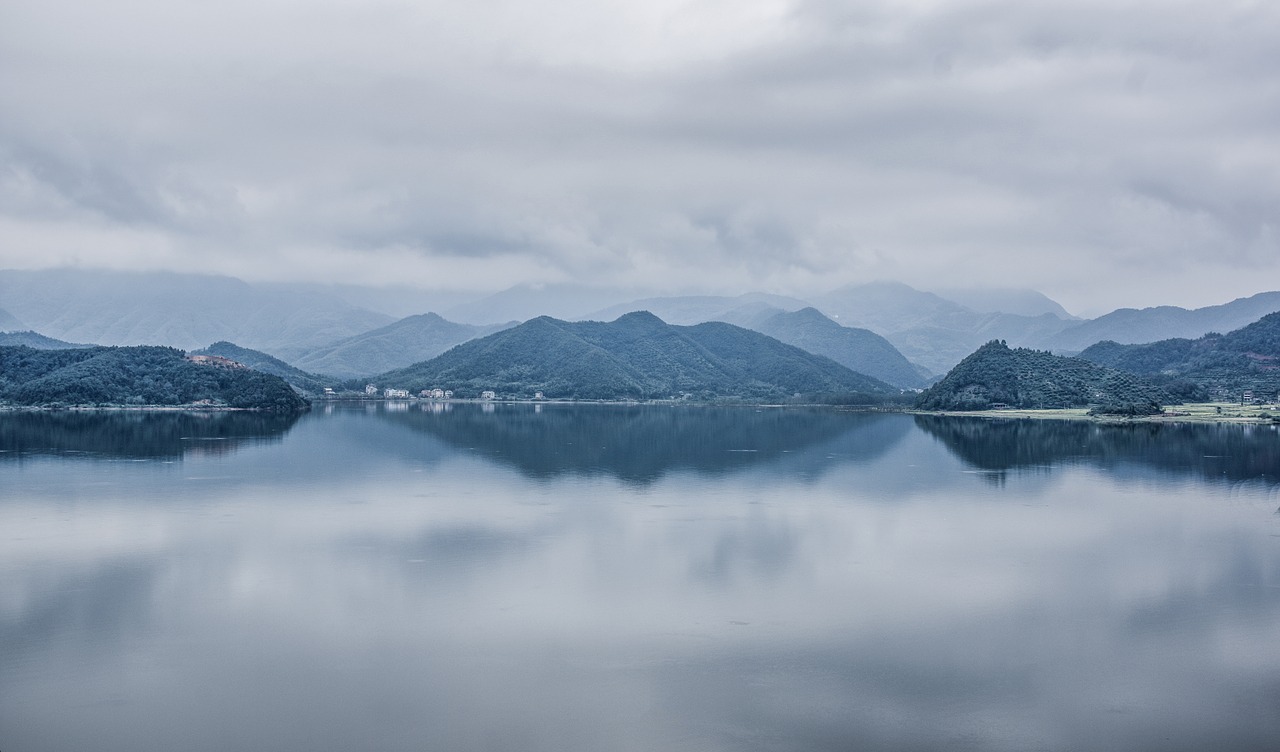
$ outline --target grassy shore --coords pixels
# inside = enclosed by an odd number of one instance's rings
[[[1009,409],[970,411],[913,411],[921,414],[1000,418],[1020,418],[1084,420],[1102,423],[1169,423],[1184,422],[1256,424],[1272,422],[1280,418],[1280,407],[1273,405],[1245,405],[1229,402],[1195,403],[1166,407],[1163,414],[1147,416],[1101,416],[1089,415],[1086,408],[1058,409]]]

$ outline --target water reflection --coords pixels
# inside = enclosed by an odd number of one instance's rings
[[[1089,422],[1019,419],[1009,420],[915,415],[916,425],[941,441],[956,456],[975,468],[996,471],[1044,467],[1069,463],[1086,463],[1117,472],[1130,465],[1158,469],[1162,474],[1189,475],[1208,480],[1234,482],[1255,481],[1272,486],[1280,484],[1280,430],[1271,425],[1188,424],[1164,424],[1100,425]]]
[[[1272,749],[1280,733],[1280,532],[1272,488],[1256,483],[1233,496],[1207,473],[1154,463],[1138,465],[1173,484],[1132,483],[1133,457],[1262,451],[1242,431],[1171,433],[1160,440],[1193,442],[1184,450],[1118,437],[1091,439],[1049,424],[1011,440],[999,424],[928,425],[908,416],[769,411],[498,405],[399,411],[342,409],[305,416],[274,441],[184,462],[84,462],[64,453],[0,468],[0,748],[121,750],[336,749],[787,751],[873,749]],[[1010,470],[1051,466],[992,488],[964,469]],[[1240,474],[1268,472],[1264,454]]]
[[[21,459],[33,455],[79,455],[110,458],[176,458],[193,454],[227,454],[245,444],[279,441],[298,419],[298,415],[232,411],[206,412],[103,411],[69,411],[43,412],[16,411],[0,413],[0,461]]]
[[[829,410],[589,405],[456,405],[448,409],[425,403],[420,410],[385,410],[378,413],[381,418],[402,427],[434,437],[451,448],[470,451],[495,462],[515,467],[530,478],[551,478],[565,474],[606,474],[634,483],[651,483],[672,471],[689,470],[712,476],[773,462],[789,454],[805,454],[821,448],[820,458],[836,455],[848,461],[867,461],[884,455],[910,431],[910,426],[898,416],[875,413],[852,413]]]

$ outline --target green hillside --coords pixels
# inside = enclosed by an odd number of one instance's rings
[[[0,402],[23,406],[180,405],[199,403],[240,408],[295,410],[307,405],[281,378],[244,368],[231,368],[196,363],[186,358],[180,350],[164,347],[101,347],[55,350],[38,350],[24,346],[0,347]]]
[[[647,312],[635,312],[611,322],[569,322],[543,317],[456,347],[434,359],[376,377],[377,384],[416,390],[436,387],[452,389],[458,397],[475,397],[485,390],[495,391],[499,396],[521,398],[541,392],[548,398],[589,399],[645,399],[689,395],[697,399],[736,398],[747,400],[785,400],[797,394],[810,398],[886,400],[900,391],[883,382],[761,334],[725,323],[713,322],[686,327],[669,325]]]
[[[1084,350],[1079,357],[1096,363],[1147,377],[1173,390],[1193,394],[1197,398],[1235,398],[1245,389],[1274,397],[1280,390],[1280,313],[1271,313],[1248,325],[1227,334],[1210,333],[1197,339],[1170,339],[1147,344],[1125,345],[1110,341],[1100,342]]]
[[[810,306],[796,312],[780,312],[750,328],[812,353],[825,356],[857,372],[869,375],[898,387],[919,387],[925,383],[925,375],[885,338],[866,329],[842,326]]]
[[[205,348],[192,352],[193,355],[214,355],[235,361],[255,370],[280,377],[296,389],[309,394],[320,394],[326,386],[334,386],[335,380],[329,377],[308,372],[295,367],[279,359],[257,350],[242,347],[226,341],[219,341]]]
[[[1047,352],[1021,348],[1011,349],[1003,341],[991,341],[962,361],[934,386],[924,391],[917,400],[917,407],[928,410],[972,410],[987,409],[999,404],[1025,409],[1091,407],[1105,413],[1146,414],[1156,413],[1169,398],[1164,391],[1135,375],[1076,358],[1059,357]]]

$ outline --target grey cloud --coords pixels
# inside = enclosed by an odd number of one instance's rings
[[[322,5],[300,15],[284,6],[229,6],[216,18],[190,15],[180,7],[143,7],[131,22],[93,17],[77,43],[56,31],[56,15],[87,10],[22,4],[13,27],[0,35],[7,73],[0,73],[0,99],[14,116],[0,126],[0,144],[11,161],[4,216],[36,226],[57,221],[144,223],[166,234],[189,267],[219,272],[221,260],[253,258],[260,276],[286,278],[293,259],[279,249],[328,249],[338,266],[405,251],[470,264],[519,257],[546,279],[671,286],[673,278],[737,292],[753,287],[800,294],[877,277],[897,277],[918,285],[989,283],[1038,287],[1077,308],[1160,303],[1207,304],[1250,293],[1280,262],[1272,208],[1280,202],[1280,119],[1277,39],[1280,12],[1265,5],[960,2],[935,6],[801,2],[742,44],[707,26],[705,45],[610,25],[591,38],[580,26],[624,7],[461,8],[388,5],[375,10]],[[1136,292],[1124,277],[1134,269],[1160,283]],[[1254,281],[1232,280],[1238,264],[1247,265]]]

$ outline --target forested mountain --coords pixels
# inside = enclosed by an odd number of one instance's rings
[[[939,382],[922,393],[916,403],[919,408],[929,410],[980,410],[1000,404],[1023,409],[1060,408],[1095,406],[1100,413],[1149,414],[1157,412],[1171,399],[1164,390],[1131,373],[1101,366],[1083,359],[1056,356],[1050,353],[1021,348],[1011,349],[1004,342],[994,341],[984,345],[954,368]]]
[[[76,344],[50,338],[33,331],[13,331],[9,332],[0,332],[0,346],[25,346],[37,349],[48,349],[46,350],[91,347],[93,345]]]
[[[56,350],[41,350],[19,346],[0,348],[0,402],[16,405],[183,405],[203,402],[231,407],[279,410],[298,410],[307,404],[281,378],[244,368],[232,368],[201,364],[188,360],[180,350],[163,347],[100,347]]]
[[[1163,383],[1178,385],[1188,382],[1200,388],[1200,397],[1238,397],[1242,390],[1252,390],[1273,397],[1280,391],[1280,311],[1265,316],[1253,323],[1224,335],[1212,333],[1196,339],[1170,339],[1147,344],[1120,344],[1110,341],[1100,342],[1084,350],[1079,357],[1099,364],[1146,376]]]
[[[896,386],[912,388],[922,386],[928,376],[911,363],[886,339],[866,329],[842,326],[811,307],[792,312],[778,312],[750,328],[812,353],[825,356],[857,372],[869,375]]]
[[[320,394],[326,386],[333,387],[336,380],[327,376],[310,373],[260,351],[242,347],[226,341],[220,341],[200,350],[192,351],[191,355],[211,355],[229,359],[260,372],[280,377],[299,391],[310,394]]]
[[[1173,338],[1197,338],[1211,332],[1231,331],[1245,326],[1270,313],[1280,311],[1280,291],[1260,293],[1251,297],[1241,298],[1225,304],[1190,310],[1173,306],[1164,306],[1141,309],[1120,309],[1095,319],[1074,325],[1045,341],[1044,345],[1056,351],[1080,351],[1096,343],[1108,340],[1123,344],[1151,343]]]
[[[295,365],[312,372],[328,374],[342,378],[362,377],[403,367],[435,357],[457,344],[507,328],[513,324],[482,326],[450,322],[433,312],[407,317],[386,326],[356,335],[304,352],[291,360]]]
[[[315,347],[389,323],[393,317],[352,306],[335,297],[316,292],[301,292],[282,287],[251,285],[234,278],[190,274],[66,270],[0,271],[0,301],[29,328],[58,339],[107,345],[155,344],[190,349],[223,339],[283,356],[294,349]]]
[[[797,394],[812,398],[855,399],[868,395],[876,400],[893,397],[900,391],[885,383],[756,332],[716,321],[688,327],[668,325],[648,312],[634,312],[611,322],[567,322],[545,317],[457,346],[437,358],[376,377],[376,383],[414,390],[437,387],[451,389],[460,397],[474,397],[489,389],[501,396],[530,397],[540,391],[548,398],[608,399],[629,398],[666,398],[686,394],[699,398],[788,399]]]

